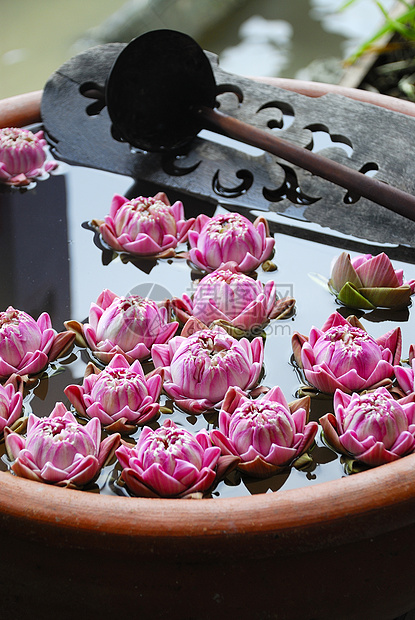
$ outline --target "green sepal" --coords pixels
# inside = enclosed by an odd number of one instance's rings
[[[367,310],[372,310],[376,307],[367,299],[349,282],[346,282],[340,291],[337,295],[338,300],[345,305],[349,307]]]
[[[393,308],[405,307],[409,305],[411,301],[411,289],[409,285],[403,285],[399,287],[383,287],[363,288],[359,290],[365,298],[376,307]]]

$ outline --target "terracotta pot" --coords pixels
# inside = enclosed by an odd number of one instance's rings
[[[244,618],[312,619],[389,620],[415,607],[415,454],[391,464],[335,481],[304,488],[241,498],[196,501],[128,498],[95,494],[58,488],[0,473],[0,538],[3,573],[1,581],[1,601],[2,617],[21,620],[25,618],[116,618],[120,617],[181,619]],[[0,125],[34,122],[39,116],[40,92],[0,102]]]

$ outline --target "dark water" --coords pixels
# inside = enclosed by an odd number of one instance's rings
[[[0,308],[12,305],[37,317],[43,311],[50,313],[55,330],[63,331],[63,321],[69,319],[84,320],[88,315],[90,305],[106,287],[120,295],[147,289],[156,300],[161,286],[173,297],[191,291],[191,270],[184,259],[161,260],[151,269],[142,269],[131,263],[123,263],[119,257],[105,265],[105,257],[94,243],[92,232],[81,225],[94,218],[103,218],[109,211],[112,196],[117,193],[131,196],[132,187],[135,195],[139,195],[139,188],[130,178],[61,163],[58,173],[27,191],[1,189],[0,194],[0,249],[3,268],[0,283]],[[328,245],[310,240],[298,229],[295,236],[275,232],[276,251],[274,260],[278,267],[277,271],[266,273],[259,269],[259,279],[263,282],[274,278],[280,296],[291,295],[297,300],[295,317],[281,321],[272,321],[266,330],[264,385],[281,387],[288,401],[293,400],[301,384],[301,379],[291,362],[291,337],[295,330],[307,335],[313,325],[320,326],[338,306],[323,282],[329,275],[331,261],[345,248],[345,241],[338,236]],[[213,496],[226,497],[296,488],[338,478],[345,475],[340,459],[324,445],[319,435],[311,454],[313,461],[306,471],[290,470],[263,481],[254,480],[234,474],[217,486]],[[48,415],[58,400],[70,406],[63,391],[66,384],[81,383],[88,357],[79,350],[53,368],[57,372],[41,382],[25,400],[25,413],[32,411],[39,416]],[[403,330],[403,356],[415,338],[410,310],[398,313],[378,312],[367,314],[362,321],[368,332],[376,338],[398,324]],[[217,416],[213,414],[194,416],[173,408],[172,420],[194,432],[215,425]],[[104,469],[98,481],[102,492],[126,494],[116,483],[120,471],[113,464]],[[332,408],[331,398],[312,400],[311,418],[316,420]],[[212,206],[201,203],[192,206],[184,196],[183,200],[189,218],[195,209],[212,213]],[[404,268],[406,279],[415,278],[415,266],[395,259],[394,266]],[[160,425],[168,415],[162,415],[152,426]]]

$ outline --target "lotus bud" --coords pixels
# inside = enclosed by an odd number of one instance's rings
[[[168,418],[162,426],[154,430],[149,427],[144,427],[134,447],[123,444],[116,450],[116,455],[123,469],[121,477],[130,491],[135,495],[146,497],[172,497],[201,496],[213,485],[221,467],[221,460],[220,449],[212,445],[205,432],[200,432],[194,436],[184,428],[179,427]]]
[[[354,317],[344,318],[336,311],[328,319],[321,329],[313,327],[308,338],[296,332],[293,336],[292,341],[294,357],[298,365],[303,368],[306,379],[310,384],[322,392],[332,394],[338,389],[348,393],[366,390],[385,385],[390,385],[394,372],[394,364],[398,363],[400,359],[402,340],[400,327],[394,329],[377,339],[372,338],[364,329],[360,322]]]
[[[66,332],[58,334],[52,327],[50,316],[45,312],[36,320],[26,313],[9,306],[6,311],[0,313],[0,378],[4,379],[14,374],[22,376],[37,374],[44,370],[49,363],[65,353],[73,343],[75,336]]]
[[[30,413],[28,420],[26,438],[17,433],[11,431],[6,426],[5,435],[6,448],[9,458],[14,461],[11,468],[16,475],[33,480],[65,486],[83,487],[96,479],[101,469],[112,457],[121,440],[119,434],[114,434],[101,441],[101,425],[97,418],[91,419],[85,426],[77,422],[72,413],[68,411],[62,403],[57,403],[48,417],[39,417]]]
[[[164,369],[165,377],[164,390],[183,410],[195,413],[199,413],[216,407],[223,399],[229,386],[237,386],[244,390],[252,389],[257,383],[262,369],[264,351],[262,338],[258,337],[251,342],[244,338],[238,341],[227,333],[224,329],[218,326],[212,329],[202,329],[196,320],[191,319],[185,327],[188,331],[183,333],[191,333],[188,337],[176,336],[167,343],[153,346],[152,355],[155,367]],[[192,332],[192,325],[196,326],[196,331]]]
[[[69,321],[65,323],[67,329],[76,333],[78,345],[89,347],[95,357],[103,363],[107,363],[117,354],[122,354],[130,364],[137,359],[141,360],[149,357],[153,344],[166,342],[173,336],[178,327],[178,322],[168,322],[168,310],[164,307],[160,307],[152,300],[135,295],[120,297],[106,288],[101,294],[96,303],[91,304],[88,323],[82,324],[76,321]]]
[[[231,387],[227,392],[219,416],[219,429],[211,430],[210,435],[213,443],[221,448],[222,454],[237,456],[241,459],[237,468],[251,476],[263,478],[274,474],[286,467],[307,451],[313,441],[318,429],[318,423],[308,421],[310,398],[306,397],[289,405],[279,387],[274,387],[261,398],[256,400],[249,399],[239,388]]]
[[[139,256],[165,257],[174,255],[174,248],[180,243],[187,240],[187,234],[194,221],[194,217],[186,221],[182,202],[178,201],[171,205],[165,193],[160,193],[153,197],[146,197],[140,196],[131,200],[119,195],[114,196],[111,205],[110,212],[103,222],[98,220],[93,222],[97,225],[104,240],[108,245],[117,251]]]
[[[385,388],[381,387],[369,393],[348,395],[337,389],[334,396],[334,406],[335,416],[331,413],[325,415],[320,420],[326,440],[335,450],[370,466],[375,466],[390,462],[414,451],[415,447],[415,398],[396,400]]]
[[[0,182],[10,185],[19,186],[24,186],[30,184],[30,182],[55,168],[57,162],[46,162],[46,141],[43,137],[43,131],[40,131],[35,134],[26,129],[11,127],[0,128]]]
[[[269,236],[268,224],[264,218],[259,218],[253,223],[243,216],[237,213],[219,214],[212,218],[202,215],[198,216],[194,225],[188,236],[190,248],[189,259],[201,271],[210,272],[221,267],[230,261],[237,263],[241,272],[248,273],[253,271],[270,256],[273,251],[275,240]]]
[[[241,330],[241,336],[250,331],[257,331],[266,325],[270,319],[287,314],[289,304],[292,312],[296,300],[286,298],[282,300],[277,299],[275,283],[271,281],[264,284],[240,272],[236,263],[230,262],[202,279],[197,286],[192,299],[185,295],[180,298],[173,298],[171,304],[177,317],[183,324],[193,315],[209,326],[214,322],[218,322],[225,328],[235,328]]]
[[[358,256],[352,260],[349,253],[344,252],[333,262],[329,285],[341,303],[353,308],[368,309],[373,309],[377,307],[394,308],[408,306],[415,289],[415,280],[403,282],[403,270],[395,270],[388,256],[384,253],[374,256],[367,254]]]
[[[129,433],[136,430],[138,424],[142,424],[154,418],[159,413],[159,405],[158,401],[162,387],[162,375],[157,372],[147,378],[138,359],[130,366],[123,355],[118,354],[114,356],[106,368],[100,372],[93,364],[88,365],[82,386],[70,385],[65,388],[64,392],[79,414],[88,418],[97,417],[104,428],[111,432]]]

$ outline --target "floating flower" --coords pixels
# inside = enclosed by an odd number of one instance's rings
[[[119,252],[124,252],[138,256],[166,257],[174,255],[174,250],[179,242],[187,241],[187,234],[194,221],[194,217],[186,221],[182,202],[177,201],[171,206],[166,194],[161,192],[153,197],[146,197],[140,196],[131,200],[119,195],[113,197],[109,215],[106,216],[104,221],[97,220],[92,223],[98,226],[104,241],[111,247]]]
[[[107,431],[125,433],[135,431],[138,424],[143,424],[156,416],[159,410],[158,401],[162,387],[162,374],[156,373],[146,378],[141,365],[138,359],[130,366],[123,355],[117,354],[112,359],[106,368],[100,372],[93,364],[88,364],[82,385],[68,385],[64,391],[69,400],[80,415],[90,418],[97,417]]]
[[[253,224],[245,217],[237,213],[221,214],[211,218],[203,214],[198,216],[194,225],[188,236],[190,246],[189,259],[201,271],[212,272],[231,260],[237,263],[241,272],[249,273],[253,271],[264,261],[269,258],[273,250],[275,240],[269,236],[269,229],[267,221],[263,217],[257,218]]]
[[[49,362],[53,361],[67,351],[74,341],[74,335],[67,332],[58,333],[52,328],[50,316],[46,313],[42,313],[37,321],[26,313],[9,306],[6,311],[0,312],[0,379],[16,374],[23,376],[37,374],[46,368]]]
[[[2,435],[6,426],[11,427],[19,418],[22,412],[23,396],[23,380],[17,375],[12,375],[4,385],[0,385],[0,435]]]
[[[402,399],[398,402],[385,388],[381,387],[370,393],[348,395],[339,390],[335,391],[334,400],[335,415],[328,413],[320,419],[326,439],[335,450],[370,466],[376,466],[393,461],[415,450],[415,404],[414,399]]]
[[[308,421],[310,398],[304,397],[289,405],[279,387],[275,387],[258,400],[249,399],[239,388],[231,387],[227,392],[219,416],[219,429],[213,429],[210,434],[213,443],[219,447],[223,455],[233,455],[241,458],[237,468],[251,476],[263,478],[270,476],[289,465],[306,451],[311,446],[318,429],[318,423]]]
[[[277,299],[275,281],[268,281],[265,285],[240,272],[236,263],[230,262],[225,264],[219,269],[204,277],[198,284],[192,299],[185,294],[180,298],[173,298],[171,302],[176,316],[183,324],[192,316],[196,317],[209,326],[214,322],[218,322],[233,335],[235,331],[239,330],[243,333],[260,329],[271,319],[287,315],[294,310],[295,300],[291,298]]]
[[[328,319],[321,329],[313,327],[308,338],[296,332],[293,336],[292,341],[294,357],[298,365],[304,369],[305,377],[309,383],[322,392],[333,394],[337,388],[348,393],[370,389],[383,385],[390,384],[394,371],[393,365],[399,363],[402,343],[401,331],[399,327],[388,332],[376,340],[367,333],[356,317],[350,317],[346,320],[336,311]]]
[[[98,418],[93,418],[85,426],[78,423],[73,415],[65,407],[62,403],[57,403],[49,416],[40,418],[33,414],[28,417],[26,438],[6,428],[5,433],[5,440],[7,452],[10,459],[14,461],[11,468],[18,476],[38,481],[56,484],[62,486],[70,486],[82,487],[95,480],[101,469],[112,457],[120,441],[120,435],[114,434],[101,441],[101,426]]]
[[[216,478],[221,476],[237,463],[236,458],[221,457],[219,448],[212,445],[206,432],[201,431],[194,436],[188,431],[175,425],[174,421],[166,420],[163,426],[154,430],[149,427],[144,427],[136,445],[132,447],[122,444],[115,453],[123,469],[121,478],[132,493],[139,496],[150,497],[184,497],[196,494],[201,495],[212,486]]]
[[[212,329],[200,329],[200,322],[195,319],[190,319],[184,329],[181,336],[176,336],[167,343],[153,346],[152,356],[155,367],[164,368],[165,376],[164,390],[183,410],[195,413],[199,413],[216,407],[223,399],[229,386],[237,386],[244,390],[249,390],[257,384],[262,368],[264,352],[262,338],[257,337],[251,342],[244,338],[238,341],[227,333],[224,329],[218,326]]]
[[[45,151],[46,141],[43,137],[43,131],[40,131],[35,134],[26,129],[11,127],[0,128],[0,181],[8,185],[23,186],[27,185],[36,178],[50,171],[56,167],[56,162],[46,162],[46,153]]]
[[[343,252],[335,261],[332,267],[329,285],[336,295],[339,301],[350,307],[365,309],[373,309],[377,307],[393,308],[407,306],[410,302],[410,297],[415,293],[415,280],[403,283],[403,270],[395,270],[388,256],[384,252],[374,257],[370,254],[359,255],[352,260],[348,252]]]
[[[91,304],[88,323],[82,324],[76,321],[69,321],[65,323],[67,329],[75,332],[77,336],[77,342],[82,346],[89,347],[97,359],[104,363],[108,363],[116,353],[122,354],[130,364],[135,360],[149,358],[152,346],[156,343],[164,343],[172,337],[178,328],[178,322],[168,322],[168,310],[164,307],[160,307],[152,300],[137,295],[119,296],[106,288],[98,298],[97,302]]]

